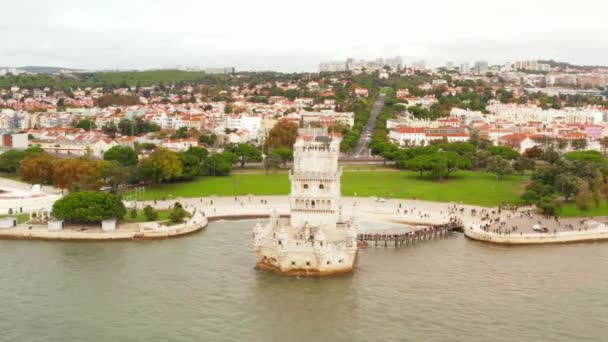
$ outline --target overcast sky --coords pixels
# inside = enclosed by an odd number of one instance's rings
[[[608,64],[608,0],[512,0],[508,1],[482,0],[368,1],[316,0],[299,1],[257,0],[206,1],[200,0],[32,0],[5,2],[0,7],[0,65],[9,66],[41,65],[94,69],[143,69],[177,65],[197,65],[201,67],[233,66],[242,70],[315,71],[319,62],[350,57],[361,59],[400,55],[408,62],[424,59],[430,64],[482,60],[497,64],[516,59],[542,59],[549,58],[581,64]]]

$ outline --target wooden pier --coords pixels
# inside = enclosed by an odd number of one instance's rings
[[[446,235],[453,231],[463,231],[463,227],[461,223],[457,222],[453,222],[448,224],[432,226],[425,228],[412,231],[405,233],[368,233],[358,234],[357,239],[366,247],[373,244],[373,247],[387,247],[392,246],[397,247],[406,246],[422,240],[429,240],[433,238],[441,237]]]

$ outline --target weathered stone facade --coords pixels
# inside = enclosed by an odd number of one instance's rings
[[[356,237],[356,227],[352,222],[344,220],[340,203],[340,179],[342,172],[338,165],[339,150],[341,138],[322,129],[301,129],[294,147],[294,163],[289,175],[291,183],[290,205],[291,213],[290,219],[280,218],[276,211],[270,215],[270,222],[264,227],[257,223],[253,231],[254,244],[257,260],[257,268],[288,275],[302,275],[307,276],[324,275],[348,272],[352,271],[357,252]]]

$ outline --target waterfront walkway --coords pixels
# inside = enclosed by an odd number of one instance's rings
[[[568,242],[608,239],[607,217],[588,219],[545,217],[534,213],[533,207],[521,207],[505,210],[453,203],[445,203],[398,199],[384,200],[368,197],[343,197],[341,214],[344,219],[359,223],[359,233],[362,240],[371,240],[374,234],[385,234],[381,241],[388,239],[395,245],[395,237],[386,237],[392,235],[399,235],[397,245],[406,244],[408,235],[417,232],[417,237],[426,236],[423,232],[430,227],[444,225],[456,222],[462,227],[466,236],[472,239],[494,243],[517,244]],[[132,225],[121,225],[116,231],[104,232],[99,229],[88,229],[70,228],[57,232],[48,231],[45,226],[22,225],[17,228],[0,230],[0,238],[79,240],[113,240],[162,238],[173,237],[191,233],[204,229],[209,221],[223,220],[266,219],[274,209],[282,216],[287,217],[290,212],[288,196],[249,196],[231,197],[178,198],[162,201],[145,201],[136,203],[139,209],[149,204],[158,209],[168,209],[176,202],[180,202],[191,212],[195,213],[186,224],[175,226],[160,226],[156,223],[144,223]],[[374,222],[394,223],[403,225],[403,230],[397,231],[375,226]],[[127,207],[131,207],[134,203],[127,202]],[[542,228],[547,232],[539,232]]]

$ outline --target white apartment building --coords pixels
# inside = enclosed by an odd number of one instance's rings
[[[544,123],[555,122],[560,122],[572,124],[598,124],[602,123],[604,114],[595,108],[567,108],[559,110],[553,109],[544,110],[538,106],[532,105],[503,104],[497,101],[491,101],[486,108],[496,118],[516,122],[540,121]]]

